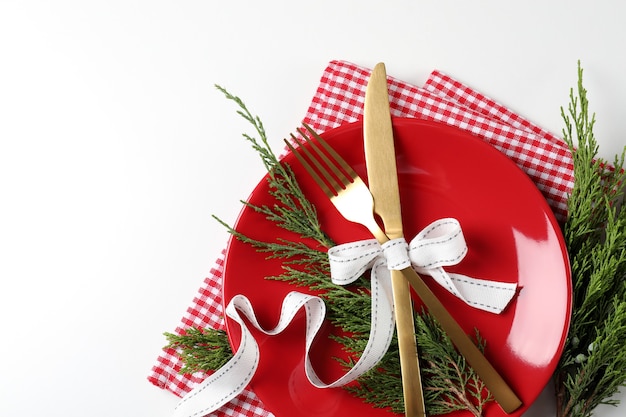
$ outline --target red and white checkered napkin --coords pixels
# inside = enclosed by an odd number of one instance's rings
[[[527,173],[543,194],[560,221],[565,220],[567,196],[573,186],[573,166],[570,152],[562,140],[515,114],[505,107],[438,71],[434,71],[423,87],[417,87],[393,78],[389,78],[390,105],[393,116],[412,117],[441,122],[475,134],[505,154]],[[366,86],[371,70],[343,61],[334,61],[329,63],[322,76],[320,84],[304,119],[310,125],[319,133],[340,125],[358,120],[362,114]],[[222,251],[210,275],[206,278],[176,331],[180,333],[186,328],[193,327],[224,329],[221,292],[224,255]],[[158,359],[148,379],[157,386],[182,396],[203,380],[204,374],[180,375],[181,362],[173,350],[165,350]],[[272,416],[252,391],[246,390],[241,395],[212,415],[216,417],[227,416]]]

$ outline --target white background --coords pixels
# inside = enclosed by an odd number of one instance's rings
[[[213,85],[220,84],[241,97],[264,122],[275,147],[300,123],[328,60],[344,59],[367,67],[384,60],[390,75],[421,85],[435,67],[478,89],[555,133],[562,131],[560,107],[568,103],[569,88],[575,85],[577,60],[581,59],[592,108],[597,114],[596,132],[603,156],[611,158],[626,145],[626,56],[624,52],[626,7],[617,1],[400,1],[178,1],[148,0],[66,1],[0,0],[0,358],[0,416],[169,416],[178,399],[150,385],[146,379],[164,341],[163,331],[173,331],[227,239],[226,231],[210,217],[215,214],[232,224],[244,200],[263,174],[261,162],[240,135],[250,129]],[[553,416],[550,394],[546,394],[526,416]],[[625,406],[597,410],[604,417],[623,415]]]

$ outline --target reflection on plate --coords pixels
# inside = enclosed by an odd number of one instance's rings
[[[470,308],[437,286],[427,276],[425,280],[465,330],[472,335],[476,327],[487,342],[486,355],[525,404],[512,415],[519,416],[530,406],[550,379],[561,353],[569,323],[571,292],[569,262],[559,227],[543,197],[528,177],[506,157],[475,137],[449,126],[413,119],[393,119],[405,235],[408,241],[430,222],[443,217],[454,217],[460,221],[470,252],[460,264],[448,270],[475,277],[518,283],[522,291],[503,314],[497,315]],[[261,352],[260,364],[250,386],[276,417],[317,417],[349,415],[390,416],[387,410],[374,408],[341,389],[317,389],[310,385],[304,373],[304,317],[300,316],[282,335],[270,337],[255,333]],[[281,261],[273,260],[236,240],[231,240],[227,253],[224,277],[224,303],[238,293],[250,298],[262,326],[270,328],[276,324],[284,295],[293,290],[308,291],[265,278],[281,273]],[[305,193],[316,206],[324,229],[338,244],[371,237],[363,227],[345,221],[290,154],[285,160],[292,166]],[[322,134],[363,178],[367,179],[362,142],[362,124],[358,121]],[[254,238],[268,240],[278,237],[296,238],[245,207],[236,224],[237,231]],[[322,336],[314,351],[314,366],[329,378],[341,371],[333,357],[342,355],[340,347]],[[249,197],[254,205],[273,204],[264,178]],[[240,333],[237,325],[227,321],[229,337],[234,348],[239,345]],[[488,417],[507,416],[497,404],[490,402],[484,414]]]

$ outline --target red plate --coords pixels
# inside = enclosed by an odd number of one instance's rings
[[[426,281],[469,335],[477,328],[487,342],[486,355],[522,400],[524,406],[511,415],[519,416],[530,406],[550,379],[561,353],[569,324],[571,305],[571,284],[568,258],[559,226],[545,200],[530,179],[509,159],[479,139],[450,126],[413,119],[393,119],[405,235],[408,241],[433,220],[452,216],[460,221],[469,249],[466,259],[449,271],[480,278],[519,283],[522,291],[503,314],[496,315],[471,308],[444,291],[427,276]],[[302,314],[282,335],[270,337],[254,332],[261,349],[260,366],[250,386],[276,417],[318,417],[350,415],[389,416],[388,410],[374,408],[340,388],[318,389],[310,385],[304,373],[304,319]],[[281,274],[281,261],[270,260],[250,246],[233,239],[229,244],[224,273],[224,300],[227,304],[236,293],[250,298],[261,324],[266,328],[273,328],[277,322],[283,297],[292,290],[311,291],[265,278]],[[371,237],[364,228],[344,220],[291,155],[284,160],[292,166],[305,193],[316,206],[324,229],[338,244]],[[362,140],[362,123],[356,122],[327,132],[323,135],[363,178],[367,179]],[[253,210],[244,208],[236,224],[236,230],[250,237],[268,241],[278,237],[293,239],[297,237],[280,229]],[[327,380],[338,376],[342,370],[332,356],[342,355],[339,346],[322,336],[313,351],[314,365]],[[263,179],[251,194],[249,202],[256,205],[274,204],[268,193],[267,181]],[[227,320],[228,333],[234,349],[240,344],[239,325]],[[486,417],[507,416],[497,404],[490,403],[486,410]],[[330,325],[323,331],[331,332]]]

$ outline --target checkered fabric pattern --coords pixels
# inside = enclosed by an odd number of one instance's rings
[[[567,197],[573,186],[573,167],[570,152],[562,140],[512,112],[504,106],[446,75],[434,70],[423,87],[417,87],[393,78],[389,77],[390,105],[393,116],[411,117],[435,121],[458,127],[479,137],[506,155],[528,174],[542,193],[560,221],[565,219]],[[331,61],[323,74],[319,86],[303,121],[307,123],[320,132],[359,120],[362,116],[366,85],[370,75],[370,70],[345,61]],[[216,262],[210,276],[205,279],[175,332],[180,333],[186,328],[193,327],[224,329],[225,325],[222,313],[222,297],[221,292],[224,257],[223,251]],[[175,351],[164,349],[148,378],[150,382],[179,396],[183,396],[204,378],[203,374],[185,375],[178,374],[182,364]],[[210,416],[216,417],[229,416],[268,417],[273,415],[250,390],[246,390],[234,400]]]
[[[422,89],[393,78],[389,77],[390,106],[393,116],[412,117],[439,122],[460,128],[481,138],[505,154],[527,173],[542,193],[560,221],[565,219],[567,197],[573,186],[573,166],[570,152],[562,140],[512,112],[502,105],[438,71],[433,71]],[[362,115],[365,91],[370,71],[347,62],[331,62],[326,70],[304,120],[317,130],[322,132],[348,122],[357,121]]]

